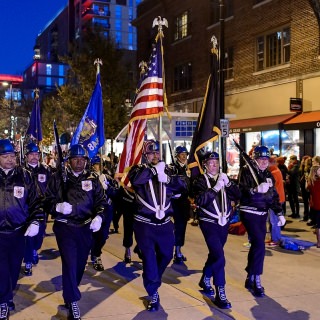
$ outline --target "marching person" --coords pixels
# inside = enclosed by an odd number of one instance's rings
[[[119,188],[116,181],[112,177],[105,173],[102,173],[101,166],[101,158],[98,156],[94,156],[91,160],[92,169],[99,179],[105,191],[105,195],[107,203],[107,205],[105,208],[105,214],[106,218],[103,222],[101,227],[99,231],[93,233],[93,240],[91,250],[91,260],[93,264],[93,268],[98,271],[103,271],[104,267],[101,259],[102,249],[106,242],[109,237],[109,231],[112,218],[113,217],[114,207],[113,201],[117,196]]]
[[[179,194],[187,191],[187,183],[181,176],[173,175],[167,171],[167,168],[164,162],[160,161],[159,142],[152,140],[144,141],[143,150],[143,154],[146,159],[146,163],[133,166],[129,171],[128,176],[136,195],[137,205],[137,211],[135,214],[133,227],[136,241],[142,255],[143,275],[143,282],[146,290],[151,299],[148,304],[147,310],[151,312],[158,310],[160,302],[158,290],[161,284],[162,276],[173,256],[174,242],[174,233],[173,224],[171,221],[172,210],[171,201],[173,194]]]
[[[272,209],[277,216],[279,221],[277,225],[282,226],[286,223],[282,211],[282,207],[279,201],[279,197],[275,187],[275,182],[271,172],[268,170],[270,154],[269,149],[265,146],[256,146],[253,152],[253,161],[255,161],[255,169],[246,165],[240,170],[239,177],[239,187],[241,192],[240,207],[240,216],[250,238],[251,246],[249,250],[247,264],[246,268],[247,276],[245,283],[245,287],[251,291],[255,296],[260,297],[264,296],[265,292],[262,286],[260,277],[263,272],[263,268],[265,252],[266,223],[268,215],[268,210]]]
[[[173,217],[174,223],[175,244],[174,263],[181,263],[188,259],[182,254],[181,249],[185,242],[185,235],[186,231],[187,223],[190,217],[190,202],[188,198],[188,191],[172,198]],[[175,151],[175,155],[176,161],[170,165],[170,169],[177,175],[183,175],[188,180],[188,175],[187,158],[189,154],[186,148],[182,146],[178,146]]]
[[[225,309],[231,308],[231,304],[226,297],[225,288],[226,281],[225,278],[225,263],[224,246],[227,240],[230,215],[232,211],[232,205],[231,201],[235,202],[240,199],[240,192],[238,186],[233,182],[231,182],[226,174],[220,171],[219,158],[219,154],[215,152],[209,152],[204,156],[203,165],[205,172],[194,180],[192,188],[198,210],[199,225],[209,250],[209,254],[204,267],[202,276],[199,285],[207,295],[213,296],[215,292],[211,285],[210,281],[212,276],[216,291],[214,303],[220,308]]]
[[[26,146],[26,152],[25,156],[26,160],[25,165],[26,169],[31,172],[31,174],[35,181],[37,187],[38,195],[42,198],[44,198],[46,187],[49,179],[52,173],[50,168],[46,165],[40,162],[40,153],[39,146],[32,142]],[[43,242],[46,226],[46,218],[39,224],[39,233],[34,237],[26,237],[26,242],[24,258],[24,273],[27,277],[32,275],[32,265],[37,265],[39,261],[38,251],[41,247]]]
[[[102,222],[106,220],[104,209],[107,204],[102,186],[97,175],[92,174],[90,170],[86,170],[88,159],[87,151],[81,144],[76,144],[71,146],[67,153],[66,182],[64,182],[61,168],[53,174],[48,184],[46,192],[46,204],[54,220],[53,231],[55,234],[62,262],[62,275],[63,295],[64,301],[69,310],[69,319],[81,319],[80,314],[80,310],[77,303],[81,298],[81,294],[78,287],[82,278],[92,243],[92,232],[97,232],[101,228]]]
[[[13,293],[17,284],[24,253],[25,243],[25,237],[33,237],[37,235],[39,231],[39,224],[44,220],[44,216],[41,199],[37,194],[36,187],[31,175],[28,171],[21,167],[16,165],[16,156],[14,147],[8,139],[1,139],[0,144],[0,245],[0,319],[5,320],[9,319],[9,309],[14,311]]]

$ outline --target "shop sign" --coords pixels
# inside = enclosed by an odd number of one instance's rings
[[[300,98],[290,98],[290,111],[293,112],[301,112],[303,111],[302,106],[302,99]]]

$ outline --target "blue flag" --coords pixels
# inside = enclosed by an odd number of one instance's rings
[[[100,72],[97,75],[95,87],[90,100],[83,116],[74,134],[71,142],[71,146],[75,144],[81,144],[87,150],[90,159],[94,157],[98,152],[99,148],[103,146],[105,142],[104,129],[104,116],[103,109],[102,92],[100,80]]]
[[[42,141],[42,130],[41,123],[40,110],[39,97],[37,93],[36,94],[34,104],[31,114],[29,124],[29,126],[26,132],[26,136],[28,140],[29,139],[33,141],[36,140],[36,143]]]

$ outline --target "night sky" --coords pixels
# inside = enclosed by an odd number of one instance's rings
[[[67,4],[68,0],[10,0],[8,1],[1,1],[0,36],[0,74],[9,74],[22,75],[23,71],[32,63],[33,53],[33,49],[37,35],[44,29],[48,22],[52,20],[63,7]]]

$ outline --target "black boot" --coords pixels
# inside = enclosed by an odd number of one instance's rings
[[[154,293],[151,297],[151,299],[148,304],[147,309],[150,312],[158,311],[160,302],[160,298],[158,292]]]
[[[263,297],[265,295],[264,288],[263,286],[262,288],[261,282],[260,275],[256,275],[254,276],[253,291],[253,295],[257,296],[258,297]]]
[[[3,303],[1,304],[0,305],[0,320],[8,320],[9,318],[10,313],[7,303]]]
[[[69,318],[67,319],[74,320],[81,320],[80,314],[80,310],[78,306],[77,302],[71,302],[69,305]]]
[[[216,305],[221,309],[229,309],[231,308],[231,304],[226,297],[225,291],[225,287],[223,286],[216,286],[216,294],[214,302],[215,306]]]
[[[250,290],[253,289],[254,281],[254,275],[247,275],[247,277],[245,281],[245,288]]]
[[[204,274],[203,274],[200,280],[199,285],[207,295],[213,296],[215,292],[210,283],[210,278],[205,276]]]

